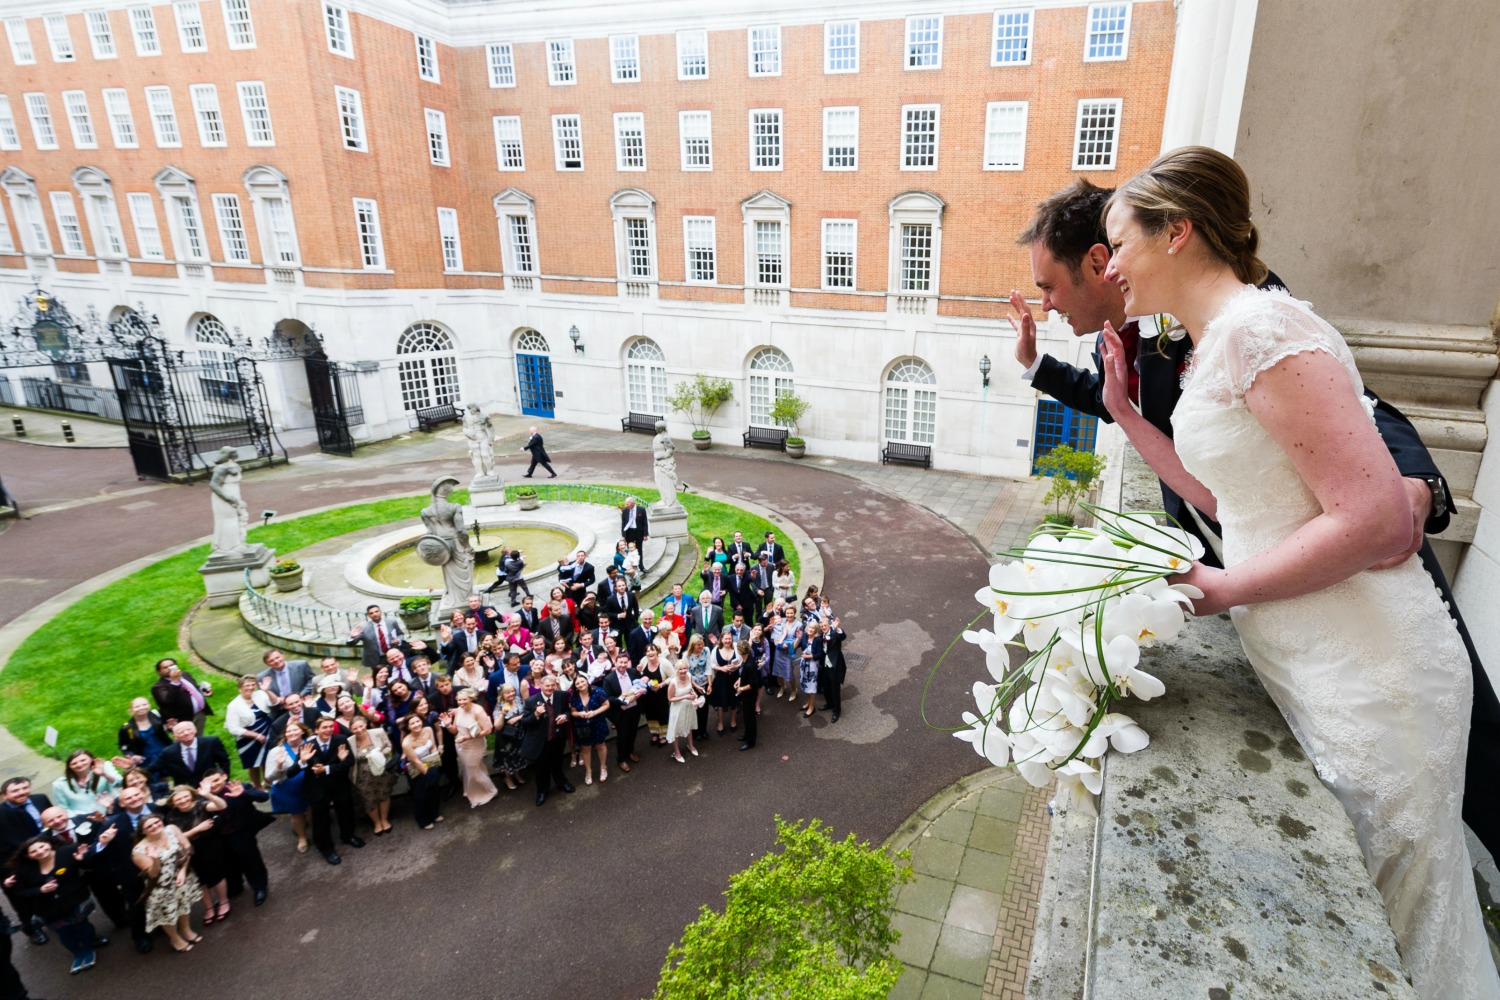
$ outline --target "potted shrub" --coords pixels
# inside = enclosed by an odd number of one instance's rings
[[[810,408],[811,403],[793,392],[783,392],[778,395],[771,408],[770,417],[775,424],[789,428],[790,433],[785,443],[787,454],[793,458],[802,458],[805,454],[805,440],[798,435],[798,424]]]
[[[700,372],[690,380],[677,383],[665,401],[673,412],[686,414],[694,428],[692,435],[694,446],[699,450],[707,450],[711,445],[712,441],[708,426],[717,410],[732,398],[733,384],[726,378],[709,376]]]
[[[304,569],[295,559],[278,559],[269,569],[269,576],[274,586],[277,591],[286,592],[297,590],[303,585],[304,577]]]
[[[401,598],[397,614],[408,633],[424,631],[430,626],[433,598],[429,595],[414,595]]]
[[[530,486],[522,486],[517,489],[516,496],[519,506],[521,510],[536,510],[539,506],[539,497],[535,488]]]
[[[1089,494],[1095,482],[1104,470],[1106,459],[1092,452],[1076,450],[1064,443],[1055,447],[1046,455],[1036,460],[1037,478],[1051,478],[1052,483],[1042,502],[1054,504],[1054,510],[1045,516],[1044,523],[1071,527],[1076,523],[1075,512],[1078,502]]]

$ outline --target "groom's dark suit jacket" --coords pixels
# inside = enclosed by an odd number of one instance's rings
[[[1474,677],[1474,694],[1467,760],[1463,818],[1492,854],[1500,847],[1500,798],[1486,794],[1487,784],[1500,769],[1500,705],[1432,548],[1425,540],[1419,554],[1457,626],[1469,656]],[[1166,339],[1159,350],[1154,336],[1143,338],[1139,352],[1139,396],[1142,415],[1171,438],[1171,415],[1181,395],[1180,373],[1193,349],[1189,337],[1174,342]],[[1104,378],[1099,340],[1092,355],[1096,371],[1084,371],[1044,354],[1031,385],[1071,408],[1113,422],[1102,401]],[[1411,422],[1396,408],[1367,389],[1364,394],[1374,402],[1376,426],[1403,477],[1442,476]],[[1188,512],[1188,505],[1162,482],[1164,510],[1201,540],[1202,533]],[[1449,525],[1448,511],[1428,518],[1423,530],[1428,534],[1439,534]],[[1285,287],[1273,272],[1262,287]],[[1219,565],[1210,546],[1206,546],[1205,563]],[[1198,512],[1217,534],[1219,525]]]

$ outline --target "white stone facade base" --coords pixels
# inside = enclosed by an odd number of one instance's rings
[[[470,496],[470,506],[477,507],[494,507],[503,505],[505,501],[505,488],[499,477],[491,476],[473,480],[468,487]]]
[[[244,572],[249,568],[252,584],[259,589],[270,585],[268,566],[275,556],[275,551],[263,545],[257,545],[246,554],[234,556],[214,555],[198,570],[202,575],[210,607],[222,607],[237,604],[244,589]]]
[[[690,538],[687,523],[687,514],[684,508],[679,505],[674,505],[669,508],[663,508],[658,504],[648,505],[650,535],[654,538],[667,539],[685,539]]]

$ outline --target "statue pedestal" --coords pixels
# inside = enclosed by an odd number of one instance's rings
[[[477,508],[502,506],[505,502],[505,491],[503,482],[496,475],[474,479],[469,486],[470,506]]]
[[[668,539],[686,539],[690,537],[687,522],[687,512],[682,506],[674,504],[670,507],[663,507],[658,503],[648,506],[650,533],[653,538]]]
[[[248,551],[238,554],[215,553],[198,569],[203,579],[210,607],[222,607],[237,604],[245,585],[244,578],[245,570],[249,570],[252,584],[259,589],[270,585],[268,566],[275,556],[275,551],[263,545],[256,545]]]

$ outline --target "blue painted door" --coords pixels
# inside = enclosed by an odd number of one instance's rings
[[[1078,451],[1095,451],[1098,418],[1069,408],[1056,400],[1043,399],[1039,400],[1033,444],[1033,462],[1049,453],[1056,446],[1066,444]]]
[[[519,394],[522,414],[550,418],[554,417],[554,391],[550,359],[547,355],[518,353],[516,357]]]

